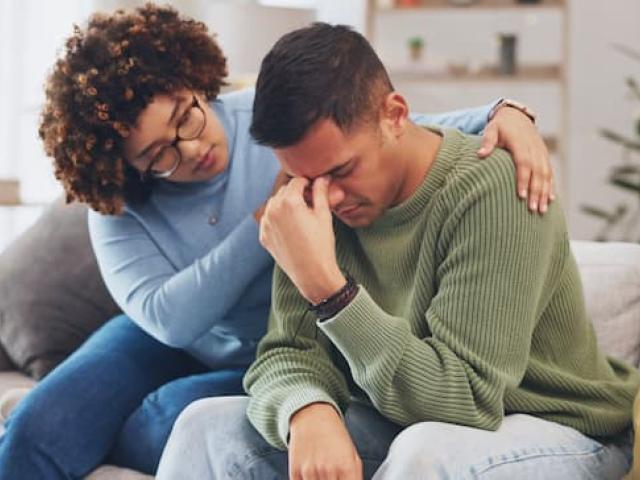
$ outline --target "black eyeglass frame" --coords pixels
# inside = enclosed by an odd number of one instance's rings
[[[176,125],[176,134],[174,140],[169,144],[165,145],[157,155],[155,160],[151,161],[145,170],[140,173],[140,180],[145,183],[149,178],[160,179],[165,179],[171,176],[179,167],[182,162],[182,154],[178,146],[178,142],[183,141],[192,141],[198,139],[205,130],[207,122],[206,113],[195,94],[192,94],[193,98],[191,104],[185,111]],[[181,136],[179,132],[184,118],[193,108],[197,108],[202,115],[203,120],[202,125],[196,133],[190,136]],[[176,160],[170,169],[163,171],[152,171],[154,165],[163,155],[167,148],[173,148],[177,154]]]

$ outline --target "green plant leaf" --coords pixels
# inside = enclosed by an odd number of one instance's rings
[[[640,87],[635,79],[631,77],[627,77],[627,85],[636,98],[636,99],[640,100]]]
[[[619,44],[615,44],[614,43],[613,48],[624,55],[632,59],[640,62],[640,52],[625,45]]]
[[[640,165],[625,165],[612,168],[613,175],[616,176],[623,175],[621,176],[631,175],[631,176],[640,174]]]
[[[590,206],[586,205],[582,205],[580,208],[584,213],[600,218],[610,221],[616,217],[616,215],[605,211],[597,207]]]
[[[413,36],[415,37],[410,37],[407,41],[409,47],[418,49],[423,47],[424,46],[424,42],[423,38],[418,36]]]
[[[635,192],[640,194],[640,182],[636,183],[625,178],[619,177],[613,177],[609,179],[611,184],[621,188]]]
[[[603,137],[613,142],[621,145],[627,148],[634,150],[640,150],[640,141],[636,141],[619,134],[608,129],[600,129],[599,132]]]
[[[614,218],[616,221],[618,220],[625,215],[628,209],[628,207],[627,206],[623,204],[619,204],[616,209],[616,212]]]

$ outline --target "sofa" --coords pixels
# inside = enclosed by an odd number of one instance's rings
[[[59,199],[46,210],[39,220],[0,255],[0,423],[30,388],[75,349],[93,331],[119,311],[102,282],[89,242],[85,206],[67,205]],[[572,241],[571,246],[581,272],[587,309],[595,327],[601,347],[609,354],[625,360],[638,367],[640,363],[640,245],[627,243],[603,243]],[[138,472],[104,464],[88,476],[90,480],[138,480],[153,478]]]

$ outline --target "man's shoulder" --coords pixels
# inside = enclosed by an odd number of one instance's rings
[[[507,170],[510,175],[509,178],[515,178],[511,175],[515,172],[514,164],[510,153],[502,148],[496,147],[488,157],[481,159],[477,153],[481,145],[482,137],[478,135],[468,134],[455,130],[446,132],[455,136],[458,147],[458,154],[455,160],[455,173],[458,175],[494,175],[508,173],[503,170]]]
[[[449,219],[457,220],[468,215],[478,215],[486,221],[493,221],[497,225],[508,217],[515,227],[517,222],[530,222],[533,218],[539,229],[548,229],[559,232],[566,232],[562,207],[555,201],[544,215],[533,215],[522,200],[517,194],[516,168],[509,152],[498,147],[486,159],[479,159],[476,154],[480,144],[480,137],[459,133],[459,154],[455,159],[445,186],[438,197],[441,204],[437,210],[443,213]]]
[[[455,130],[450,130],[444,134],[454,136],[457,148],[456,153],[447,183],[450,188],[462,189],[462,191],[495,190],[507,190],[514,193],[516,186],[515,166],[510,153],[502,148],[496,148],[487,158],[481,159],[476,155],[481,143],[481,137],[477,135],[466,134]]]

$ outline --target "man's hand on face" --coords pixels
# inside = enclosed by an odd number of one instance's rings
[[[330,296],[344,286],[346,281],[337,264],[335,249],[335,238],[329,201],[329,180],[323,177],[315,179],[311,187],[311,205],[304,200],[305,189],[309,187],[310,181],[304,178],[296,177],[278,191],[268,202],[260,223],[260,242],[266,248],[302,294],[310,303],[315,304]]]
[[[292,480],[363,480],[362,462],[347,430],[341,418],[331,405],[324,403],[316,403],[304,407],[293,415],[290,422],[289,461],[289,475]]]
[[[505,107],[498,110],[492,121],[486,126],[482,140],[482,145],[478,153],[481,158],[485,158],[497,147],[504,148],[510,152],[516,165],[517,173],[517,187],[518,195],[523,199],[528,198],[528,204],[531,211],[545,213],[549,202],[555,199],[553,188],[553,177],[548,150],[542,138],[530,118],[517,109]]]

